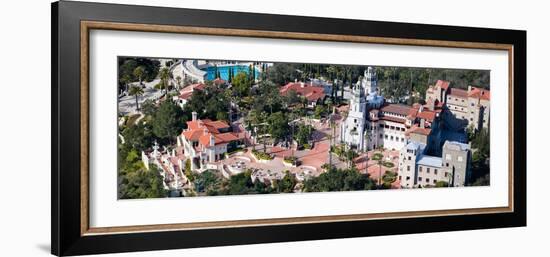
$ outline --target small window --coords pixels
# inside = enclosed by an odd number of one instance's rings
[[[423,181],[422,180],[422,177],[418,177],[419,182]]]
[[[410,178],[408,175],[406,178],[407,181],[411,179]]]
[[[429,169],[428,167],[426,172],[429,174],[430,172],[430,167]]]
[[[410,166],[407,166],[407,171],[410,171]]]
[[[438,174],[438,170],[436,169],[434,169],[434,174],[437,175]]]
[[[408,156],[408,160],[411,160],[411,158],[412,157]]]
[[[422,172],[423,171],[423,167],[421,165],[419,168],[419,172]]]
[[[428,184],[429,182],[429,178],[426,178],[425,180]]]
[[[436,184],[437,182],[436,178],[435,180],[434,178],[433,183]]]

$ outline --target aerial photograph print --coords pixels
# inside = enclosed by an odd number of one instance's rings
[[[323,192],[370,190],[397,190],[433,188],[435,194],[439,189],[490,185],[490,71],[440,68],[276,62],[119,56],[117,79],[118,109],[118,200],[129,199]]]

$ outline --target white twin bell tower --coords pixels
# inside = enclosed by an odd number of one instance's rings
[[[351,91],[351,96],[349,102],[349,110],[347,118],[342,124],[340,134],[340,140],[347,145],[360,151],[367,151],[367,144],[365,137],[365,126],[367,118],[367,114],[370,109],[376,108],[380,108],[384,102],[384,98],[380,95],[378,90],[376,73],[372,67],[368,67],[365,71],[363,77],[359,80]]]

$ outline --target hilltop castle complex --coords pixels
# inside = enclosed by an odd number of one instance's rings
[[[401,186],[407,188],[423,186],[433,186],[440,181],[444,182],[451,186],[464,186],[470,176],[471,148],[466,142],[465,128],[476,131],[489,127],[490,99],[490,90],[469,86],[467,90],[451,87],[450,82],[438,80],[434,86],[429,86],[426,92],[425,104],[416,103],[411,106],[386,102],[381,94],[377,84],[376,71],[370,66],[352,90],[349,102],[349,113],[340,128],[340,141],[349,147],[361,151],[373,150],[381,147],[400,151],[400,156],[398,173]]]

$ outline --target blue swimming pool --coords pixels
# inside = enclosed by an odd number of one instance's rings
[[[246,65],[240,65],[236,64],[238,65],[226,65],[210,66],[204,69],[203,70],[207,72],[206,76],[206,80],[212,80],[216,79],[216,75],[218,72],[221,78],[222,79],[227,81],[229,78],[229,74],[231,70],[232,76],[236,75],[240,72],[244,72],[248,75],[251,70],[250,71],[250,66]],[[260,77],[261,73],[259,69],[255,68],[254,69],[254,75],[257,80]]]

